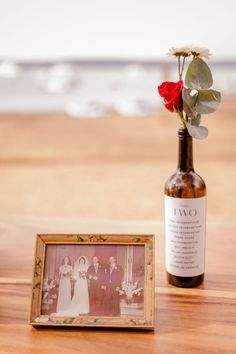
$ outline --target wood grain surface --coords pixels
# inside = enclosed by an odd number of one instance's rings
[[[236,232],[234,191],[236,187],[236,121],[235,117],[236,99],[224,99],[219,110],[202,121],[209,129],[209,138],[204,141],[194,141],[194,162],[196,170],[207,182],[208,208],[206,275],[204,285],[196,289],[180,289],[169,286],[166,282],[163,255],[163,224],[152,219],[163,220],[163,184],[175,168],[177,160],[177,139],[178,119],[164,109],[157,116],[142,118],[107,117],[98,120],[72,119],[62,114],[46,115],[0,115],[0,162],[1,166],[0,181],[0,213],[10,215],[0,217],[0,353],[32,354],[45,353],[117,354],[190,353],[212,354],[236,353],[236,267],[235,236]],[[35,234],[46,232],[138,232],[157,233],[156,286],[156,321],[154,333],[118,330],[64,329],[35,329],[28,325]],[[120,219],[151,219],[146,222],[95,221],[90,218]],[[75,219],[54,218],[54,215],[75,217]],[[26,215],[18,218],[12,214]],[[89,218],[87,222],[77,218]]]
[[[105,221],[32,217],[2,216],[0,222],[0,353],[53,353],[60,353],[103,354],[108,352],[117,353],[164,353],[168,354],[183,353],[236,353],[236,262],[234,242],[236,230],[236,223],[209,223],[207,229],[207,242],[206,275],[204,285],[194,289],[182,289],[169,286],[166,281],[163,257],[163,223],[155,221],[140,222],[134,221]],[[69,232],[84,233],[88,232],[119,233],[157,233],[156,272],[156,318],[155,329],[153,333],[134,330],[88,329],[70,329],[56,328],[36,329],[31,327],[28,323],[31,289],[31,280],[34,248],[35,234],[46,232]]]
[[[177,163],[177,154],[178,144],[177,133],[180,123],[178,117],[163,108],[157,115],[143,118],[111,116],[95,120],[87,119],[73,119],[63,114],[31,115],[0,115],[0,214],[13,214],[41,216],[53,216],[84,218],[127,219],[163,219],[163,186],[168,177],[174,173]],[[214,113],[203,117],[202,124],[209,128],[209,138],[202,141],[194,140],[194,165],[197,173],[201,174],[207,185],[207,196],[208,220],[226,222],[235,221],[235,202],[231,195],[236,186],[236,102],[235,98],[228,99],[224,97],[219,109]]]

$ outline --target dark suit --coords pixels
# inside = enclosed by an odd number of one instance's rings
[[[99,264],[98,263],[98,268],[93,265],[89,266],[87,274],[87,276],[89,283],[89,289],[90,311],[90,315],[103,315],[104,313],[104,308],[103,304],[104,296],[104,290],[103,288],[105,284],[105,271],[104,267]]]
[[[116,264],[115,265],[112,269],[111,266],[106,269],[106,304],[105,309],[106,307],[106,315],[109,316],[120,316],[120,300],[119,291],[121,288],[121,286],[123,278],[123,270],[121,266]]]

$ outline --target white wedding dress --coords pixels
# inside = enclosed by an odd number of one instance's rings
[[[73,272],[73,276],[76,280],[74,290],[74,294],[71,302],[70,309],[77,316],[81,314],[88,314],[89,312],[89,295],[88,290],[87,271],[88,267],[84,264],[80,264]]]
[[[89,313],[89,301],[88,284],[87,277],[88,263],[86,260],[86,264],[80,264],[78,259],[75,265],[73,272],[73,278],[76,280],[74,288],[74,292],[72,300],[70,302],[69,306],[66,310],[62,311],[58,311],[51,315],[58,316],[67,316],[76,317],[80,315],[85,315]]]

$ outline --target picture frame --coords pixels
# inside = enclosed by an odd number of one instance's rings
[[[100,327],[154,329],[154,316],[155,278],[154,274],[155,266],[154,254],[155,250],[155,236],[151,234],[37,234],[36,239],[35,253],[33,271],[30,317],[29,323],[34,326]]]

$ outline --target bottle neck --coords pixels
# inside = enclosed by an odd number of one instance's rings
[[[187,130],[188,129],[179,129],[178,133],[179,143],[178,162],[178,169],[181,171],[192,171],[194,170],[193,163],[193,155],[192,138],[189,134]]]

